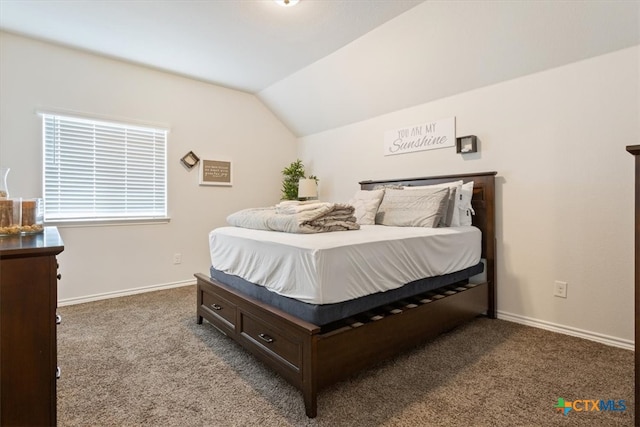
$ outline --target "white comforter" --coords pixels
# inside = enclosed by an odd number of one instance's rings
[[[241,210],[232,214],[227,217],[227,222],[234,226],[258,230],[266,230],[308,234],[334,231],[355,230],[359,229],[354,213],[354,207],[348,204],[323,202],[305,203],[296,202],[292,203],[283,202],[273,207],[253,208]]]
[[[473,226],[438,228],[398,227],[375,225],[363,225],[360,230],[317,234],[294,234],[230,227],[224,227],[213,230],[209,236],[211,259],[212,266],[216,269],[263,286],[278,294],[315,304],[325,304],[341,302],[373,293],[397,288],[407,283],[421,278],[451,273],[478,264],[481,252],[481,231]]]

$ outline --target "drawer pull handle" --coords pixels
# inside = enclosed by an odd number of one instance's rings
[[[57,325],[61,324],[61,315],[57,314],[56,315],[56,323]]]
[[[222,310],[223,307],[220,306],[214,303],[215,304],[211,304],[211,308],[212,308],[217,311]]]
[[[268,335],[263,333],[261,333],[257,336],[267,343],[273,343],[274,341],[274,339]]]
[[[59,379],[61,376],[61,369],[60,367],[56,367],[56,379]]]
[[[58,274],[56,275],[58,276],[56,276],[58,280],[60,280],[62,276],[60,273]]]

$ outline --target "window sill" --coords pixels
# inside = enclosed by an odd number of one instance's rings
[[[162,217],[158,218],[133,218],[111,219],[79,219],[59,220],[45,221],[45,226],[54,226],[62,228],[100,227],[107,226],[124,226],[147,225],[165,224],[170,222],[170,217]]]

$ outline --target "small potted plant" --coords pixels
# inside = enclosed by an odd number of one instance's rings
[[[281,171],[284,177],[282,185],[282,200],[298,200],[298,188],[300,179],[306,178],[306,175],[304,165],[300,159],[298,159]],[[318,181],[317,177],[310,175],[307,179],[313,179],[317,182]]]

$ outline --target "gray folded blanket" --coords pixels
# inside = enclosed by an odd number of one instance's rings
[[[315,233],[337,231],[356,230],[360,228],[354,215],[354,206],[341,203],[316,202],[310,203],[283,202],[273,207],[253,208],[246,209],[233,213],[227,217],[227,222],[231,225],[244,228],[287,232],[292,233]]]

